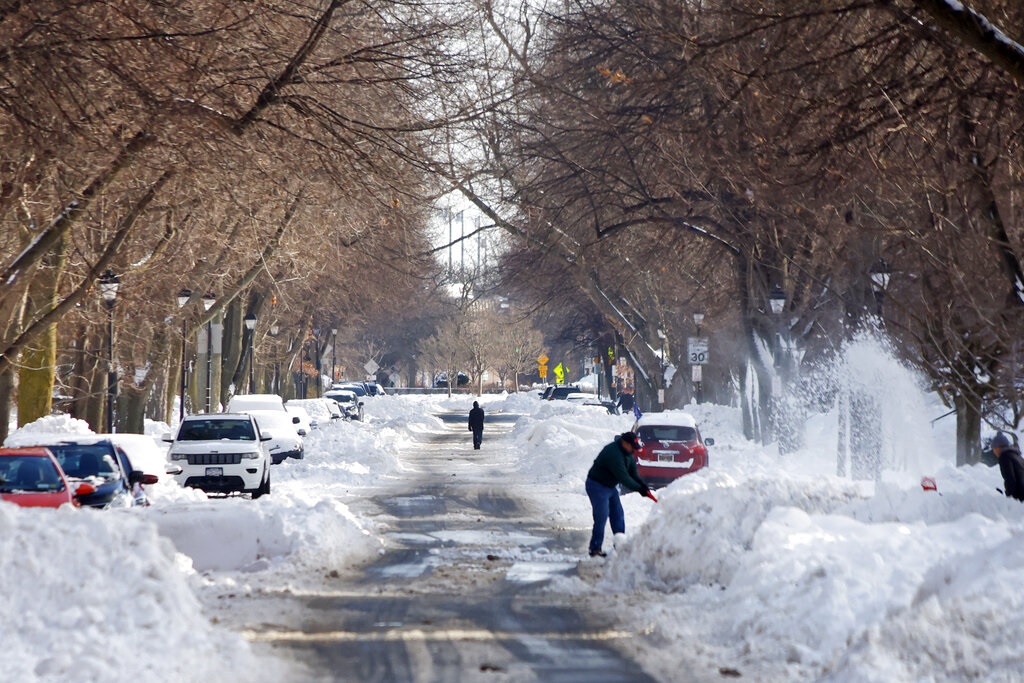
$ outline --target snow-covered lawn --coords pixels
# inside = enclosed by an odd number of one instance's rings
[[[660,503],[626,495],[627,539],[604,560],[584,560],[580,577],[556,579],[548,590],[572,593],[622,627],[641,633],[638,657],[661,680],[677,680],[680,669],[706,674],[736,668],[747,680],[916,681],[1020,681],[1024,660],[1016,635],[1024,631],[1020,585],[1024,575],[1024,506],[998,494],[999,472],[983,466],[955,469],[952,419],[929,423],[946,410],[910,385],[900,385],[898,403],[915,414],[901,419],[898,447],[886,456],[893,465],[878,485],[836,477],[834,417],[824,415],[807,423],[805,450],[780,458],[775,448],[744,440],[737,408],[691,405],[705,437],[715,437],[710,467],[659,491]],[[7,588],[0,596],[6,674],[13,680],[283,680],[279,663],[260,661],[242,637],[210,621],[199,600],[204,585],[238,582],[239,590],[320,575],[324,569],[351,566],[383,551],[374,522],[355,514],[340,501],[402,476],[401,448],[443,428],[435,412],[468,410],[473,397],[386,397],[366,400],[367,421],[332,424],[307,439],[306,459],[274,467],[271,495],[258,500],[210,499],[166,481],[150,488],[153,504],[149,509],[111,512],[24,510],[0,503],[0,573]],[[516,482],[548,493],[552,523],[588,530],[590,509],[583,488],[586,472],[599,448],[633,423],[631,418],[522,394],[480,399],[488,415],[501,411],[523,415],[508,437],[517,459],[508,466]],[[73,422],[50,417],[46,429],[80,430]],[[936,477],[939,491],[923,491],[919,483],[924,475]]]

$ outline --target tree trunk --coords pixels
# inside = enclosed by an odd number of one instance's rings
[[[954,405],[956,412],[956,467],[977,464],[982,461],[981,450],[981,414],[977,402],[959,393],[954,399]]]
[[[0,370],[0,397],[4,397],[0,402],[0,442],[6,439],[9,434],[9,428],[11,420],[11,413],[12,403],[10,399],[13,395],[14,389],[14,374],[11,368]]]

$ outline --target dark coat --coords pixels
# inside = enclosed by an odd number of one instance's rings
[[[587,477],[607,487],[615,487],[618,483],[630,490],[641,492],[649,489],[639,477],[635,458],[624,449],[621,444],[621,437],[617,436],[613,442],[605,446],[598,455],[588,473]]]
[[[1024,459],[1016,448],[1006,446],[998,457],[999,466],[1004,482],[1004,491],[1006,496],[1015,498],[1019,501],[1024,501]]]
[[[635,400],[633,395],[627,392],[621,392],[618,397],[616,405],[620,408],[623,413],[626,413],[632,410],[635,404]]]
[[[478,407],[470,409],[468,420],[468,426],[470,430],[483,430],[485,417],[483,408]]]

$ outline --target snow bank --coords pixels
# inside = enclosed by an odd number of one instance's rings
[[[156,533],[155,527],[127,512],[98,513],[91,510],[54,510],[24,509],[0,502],[0,572],[6,587],[0,594],[0,642],[4,643],[3,679],[14,681],[195,681],[246,678],[266,681],[268,662],[257,662],[247,644],[237,635],[214,628],[204,616],[170,544]]]

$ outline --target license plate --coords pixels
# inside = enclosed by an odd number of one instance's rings
[[[659,454],[658,459],[659,462],[674,462],[674,455],[670,454]]]
[[[207,477],[219,477],[223,476],[223,467],[207,467],[205,471]]]

